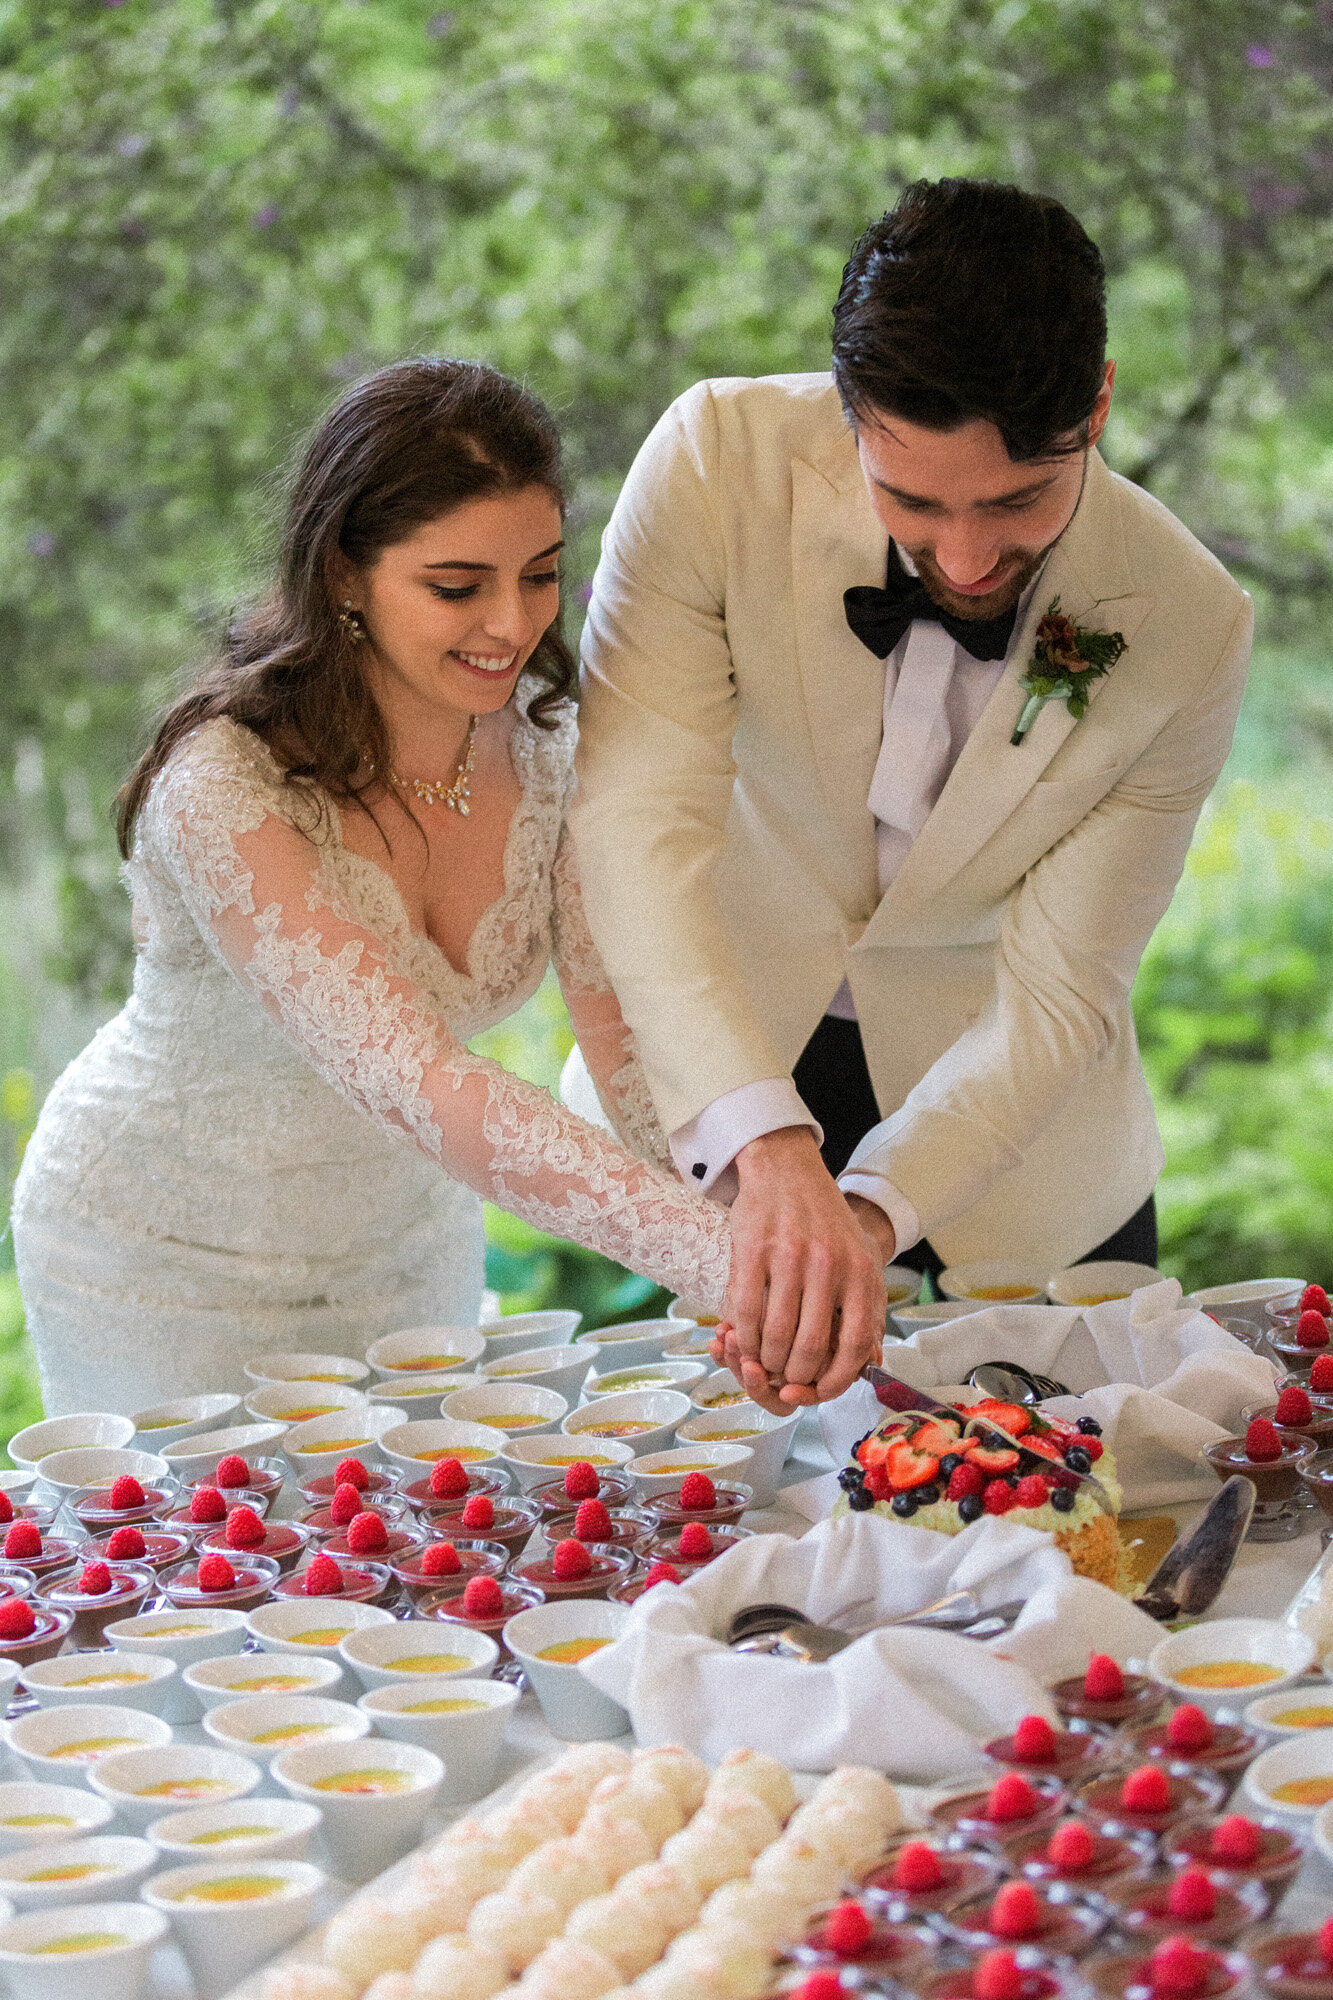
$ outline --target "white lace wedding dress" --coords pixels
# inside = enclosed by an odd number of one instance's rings
[[[572,852],[562,830],[573,745],[573,717],[549,733],[517,717],[511,746],[522,790],[504,853],[504,895],[480,918],[461,973],[410,921],[392,878],[342,843],[337,806],[288,786],[260,738],[228,720],[206,723],[177,750],[149,794],[127,871],[140,946],[131,998],[52,1088],[21,1168],[13,1209],[15,1259],[49,1415],[79,1409],[135,1410],[177,1395],[246,1387],[242,1365],[260,1351],[311,1349],[358,1354],[383,1331],[427,1323],[475,1323],[482,1285],[481,1195],[547,1231],[582,1242],[694,1299],[720,1304],[731,1251],[726,1213],[652,1162],[665,1156],[637,1059],[583,919]],[[464,1045],[530,997],[552,958],[603,1104],[628,1148]]]

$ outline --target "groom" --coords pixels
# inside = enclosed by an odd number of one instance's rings
[[[1197,816],[1227,753],[1243,689],[1253,619],[1246,594],[1162,505],[1107,470],[1095,449],[1111,404],[1102,258],[1077,221],[1056,202],[996,184],[949,180],[914,185],[855,246],[834,312],[832,374],[702,382],[672,405],[640,451],[608,526],[587,621],[578,798],[572,816],[589,920],[641,1053],[678,1170],[731,1204],[735,1243],[728,1307],[748,1388],[772,1408],[840,1393],[879,1344],[884,1262],[1014,1258],[1047,1272],[1099,1252],[1155,1262],[1153,1189],[1164,1158],[1135,1042],[1128,995],[1141,956],[1179,878]],[[1030,700],[1037,671],[1056,692]]]

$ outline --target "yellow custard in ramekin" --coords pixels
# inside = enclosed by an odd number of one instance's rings
[[[470,1445],[461,1445],[428,1450],[415,1453],[413,1457],[422,1462],[432,1463],[447,1458],[456,1459],[462,1463],[489,1459],[495,1455],[480,1446]]]
[[[1182,1685],[1204,1689],[1244,1688],[1283,1678],[1282,1671],[1277,1667],[1260,1662],[1240,1660],[1219,1660],[1181,1668],[1172,1677]]]
[[[549,1662],[565,1665],[576,1665],[611,1642],[609,1637],[577,1637],[553,1643],[539,1650],[536,1657]]]
[[[284,1877],[258,1874],[237,1874],[194,1885],[177,1893],[171,1900],[182,1903],[206,1903],[213,1904],[254,1901],[270,1897],[281,1892],[287,1886]]]
[[[438,1697],[403,1706],[397,1712],[401,1714],[413,1714],[428,1715],[480,1710],[488,1705],[474,1698],[454,1697]]]
[[[391,1766],[387,1767],[367,1767],[339,1772],[311,1780],[311,1788],[321,1791],[351,1795],[375,1796],[415,1789],[415,1780],[410,1772]]]

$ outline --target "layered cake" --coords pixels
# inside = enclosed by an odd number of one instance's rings
[[[895,1410],[855,1446],[851,1461],[839,1476],[843,1489],[833,1513],[873,1510],[889,1518],[953,1536],[985,1514],[1002,1515],[1016,1523],[1051,1533],[1079,1574],[1115,1589],[1129,1589],[1117,1521],[1122,1496],[1112,1455],[1103,1448],[1096,1419],[1082,1418],[1073,1426],[1027,1406],[990,1399],[950,1411]],[[1083,1483],[1089,1473],[1095,1477],[1103,1493]]]

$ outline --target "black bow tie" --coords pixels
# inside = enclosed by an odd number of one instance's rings
[[[1006,656],[1017,613],[1015,609],[989,620],[963,619],[936,604],[919,578],[911,577],[902,566],[895,544],[889,542],[886,587],[857,586],[844,591],[845,618],[854,635],[877,657],[885,659],[914,621],[934,620],[977,660],[1000,660]]]

